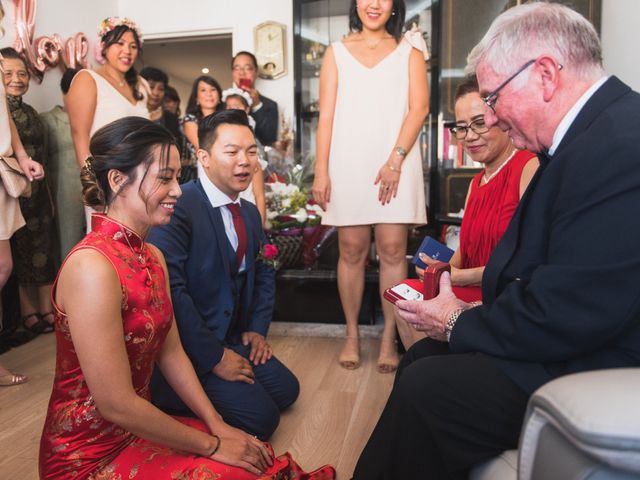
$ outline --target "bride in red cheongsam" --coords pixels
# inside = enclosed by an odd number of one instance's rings
[[[143,241],[152,226],[168,223],[180,191],[177,180],[180,167],[178,151],[168,131],[146,119],[127,116],[102,128],[93,137],[90,148],[92,154],[82,172],[83,194],[87,205],[106,208],[107,214],[93,214],[91,231],[72,251],[64,262],[53,289],[57,350],[55,379],[40,447],[40,475],[42,479],[185,479],[273,479],[288,478],[322,480],[335,478],[335,470],[329,465],[311,473],[304,473],[288,454],[275,458],[270,446],[245,433],[226,424],[207,398],[181,345],[173,316],[165,261],[159,250]],[[149,402],[149,383],[154,363],[198,419],[170,417]]]

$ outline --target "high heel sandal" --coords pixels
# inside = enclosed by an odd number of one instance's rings
[[[53,310],[39,315],[42,326],[42,333],[50,333],[54,332],[55,318]],[[50,321],[46,320],[46,318],[50,316],[52,321]]]
[[[23,328],[34,335],[34,337],[42,333],[44,328],[42,319],[40,317],[37,313],[32,313],[22,317],[21,320]],[[33,323],[27,324],[28,320],[33,317],[35,317],[37,321]]]
[[[338,359],[340,366],[344,368],[350,370],[354,370],[360,367],[359,341],[359,337],[347,336],[345,338],[345,344],[340,354]],[[357,348],[353,352],[354,348],[349,348],[349,343],[353,342],[354,340],[357,344]]]
[[[377,362],[377,369],[379,373],[392,373],[396,371],[398,367],[400,361],[395,342],[393,342],[391,352],[385,351],[381,343],[380,351]]]
[[[0,375],[0,387],[13,386],[25,383],[29,380],[27,376],[10,373],[4,375]]]

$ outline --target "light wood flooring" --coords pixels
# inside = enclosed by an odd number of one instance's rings
[[[328,463],[335,466],[340,480],[349,479],[359,455],[374,426],[385,403],[393,381],[393,375],[377,373],[375,365],[379,340],[369,338],[361,339],[362,367],[352,372],[338,367],[337,360],[341,345],[340,338],[276,336],[269,338],[276,354],[299,378],[301,385],[300,399],[282,416],[280,426],[271,440],[277,454],[289,451],[304,468],[310,470]],[[23,385],[12,387],[0,387],[0,480],[36,480],[38,445],[52,383],[55,360],[55,346],[54,335],[42,335],[33,341],[0,356],[0,362],[13,371],[28,375],[31,381]]]

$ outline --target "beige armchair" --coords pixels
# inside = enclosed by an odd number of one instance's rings
[[[569,375],[550,382],[536,391],[530,399],[518,450],[508,451],[473,470],[469,480],[623,480],[640,479],[640,368],[602,370]]]

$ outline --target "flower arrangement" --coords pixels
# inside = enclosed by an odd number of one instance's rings
[[[98,36],[102,39],[105,35],[112,31],[117,27],[122,26],[126,26],[130,29],[135,31],[141,44],[143,41],[142,34],[136,23],[132,20],[126,17],[119,17],[115,16],[113,17],[108,17],[100,22],[98,26],[97,32]]]
[[[300,229],[317,225],[321,222],[321,208],[312,200],[306,180],[305,169],[302,165],[296,164],[284,177],[278,176],[278,181],[265,184],[266,214],[266,224],[267,230],[277,233],[302,234]]]
[[[300,164],[291,165],[293,159],[271,155],[269,167],[273,168],[272,181],[265,184],[266,213],[266,226],[270,239],[277,247],[279,252],[277,268],[298,268],[311,262],[306,262],[305,246],[320,226],[322,209],[311,198],[310,190],[311,178],[308,174],[309,165],[304,166]]]

